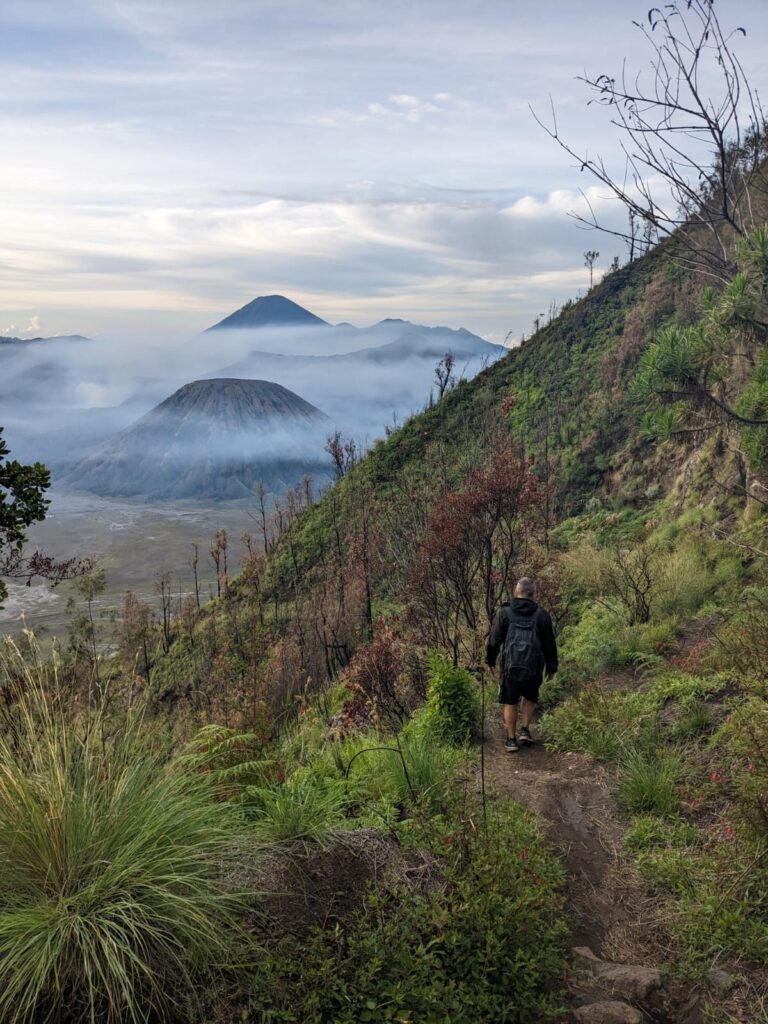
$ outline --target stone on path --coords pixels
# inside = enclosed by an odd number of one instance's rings
[[[573,951],[574,959],[580,967],[590,974],[600,988],[615,996],[633,1002],[643,1002],[648,1000],[651,995],[662,987],[663,975],[658,969],[641,966],[615,963],[601,960],[587,947],[575,947]]]
[[[603,1001],[583,1006],[572,1011],[572,1017],[574,1024],[643,1024],[644,1016],[639,1010],[625,1003],[614,1001]]]

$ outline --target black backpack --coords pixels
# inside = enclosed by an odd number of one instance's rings
[[[515,681],[524,681],[538,678],[543,670],[544,658],[535,623],[535,615],[527,617],[517,616],[510,612],[503,652],[503,663],[505,676]]]

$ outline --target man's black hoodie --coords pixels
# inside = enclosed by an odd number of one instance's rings
[[[490,667],[494,667],[499,652],[503,650],[504,643],[511,616],[532,617],[544,658],[544,665],[549,676],[553,675],[558,669],[558,653],[551,618],[548,612],[531,599],[525,598],[514,598],[511,604],[504,603],[497,614],[488,640],[486,661]],[[502,661],[502,675],[505,669]]]

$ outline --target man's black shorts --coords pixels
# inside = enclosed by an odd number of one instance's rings
[[[521,697],[538,704],[539,690],[542,680],[539,678],[520,681],[503,678],[499,690],[499,703],[511,705],[516,705]]]

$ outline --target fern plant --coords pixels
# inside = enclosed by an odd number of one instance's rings
[[[226,798],[240,795],[246,787],[263,783],[268,774],[276,770],[275,759],[265,756],[266,737],[253,731],[243,732],[218,724],[209,724],[200,729],[179,760],[197,771],[208,773]]]

